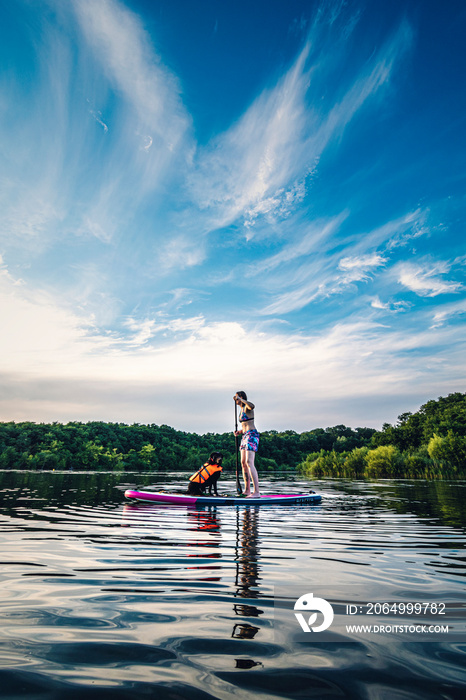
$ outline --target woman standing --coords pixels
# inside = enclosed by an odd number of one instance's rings
[[[248,400],[245,391],[238,391],[234,397],[235,404],[240,406],[241,412],[239,417],[239,421],[242,425],[242,429],[235,432],[235,436],[242,435],[240,448],[241,454],[241,463],[245,487],[245,496],[250,497],[260,497],[257,469],[254,464],[255,454],[257,452],[259,443],[259,434],[255,427],[254,418],[254,411],[255,405]],[[251,483],[253,487],[253,491],[251,493]]]

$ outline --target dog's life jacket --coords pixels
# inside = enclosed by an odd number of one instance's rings
[[[201,484],[205,483],[210,476],[217,472],[222,472],[222,467],[217,464],[210,464],[207,462],[194,474],[189,478],[190,481]]]

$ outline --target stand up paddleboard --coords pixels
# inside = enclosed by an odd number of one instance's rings
[[[280,494],[264,495],[256,498],[252,498],[233,496],[192,496],[180,494],[171,494],[155,492],[150,492],[130,490],[125,490],[125,498],[146,502],[188,506],[213,505],[252,505],[295,504],[315,504],[321,502],[321,495],[313,493],[303,494]]]

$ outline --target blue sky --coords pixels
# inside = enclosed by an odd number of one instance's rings
[[[432,0],[380,2],[157,0],[122,3],[115,0],[13,0],[2,5],[0,24],[0,315],[0,420],[96,420],[167,424],[186,430],[223,432],[231,428],[234,391],[243,388],[257,405],[258,429],[308,429],[338,424],[378,426],[434,397],[465,389],[465,188],[466,92],[464,88],[466,11],[464,2]]]

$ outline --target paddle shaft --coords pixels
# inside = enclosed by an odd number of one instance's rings
[[[240,496],[242,493],[239,474],[239,469],[238,446],[238,438],[237,434],[238,428],[237,405],[236,400],[234,400],[235,410],[235,436],[236,458],[236,486],[237,492]]]

